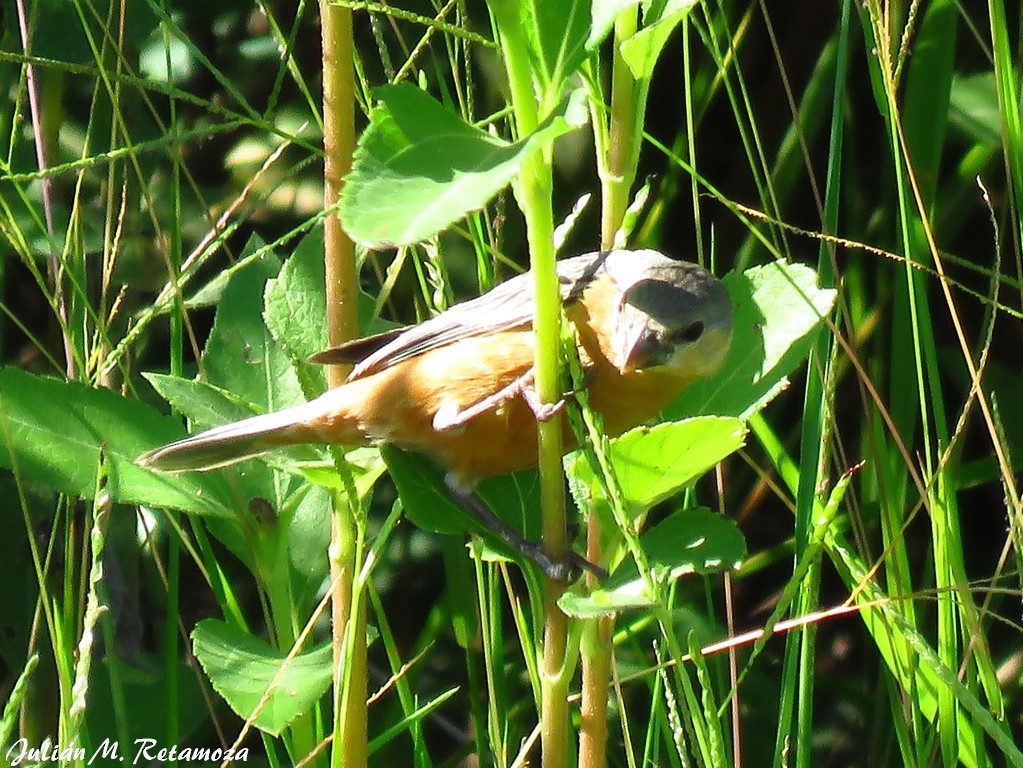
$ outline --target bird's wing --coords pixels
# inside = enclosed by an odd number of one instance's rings
[[[533,281],[527,273],[508,280],[482,296],[456,305],[437,316],[417,325],[357,340],[320,353],[310,359],[315,363],[358,363],[349,376],[352,380],[383,370],[398,363],[463,339],[531,325],[534,311],[534,294]],[[569,304],[577,300],[603,263],[608,253],[602,252],[582,255],[558,262],[557,270],[563,303]]]
[[[332,364],[357,365],[386,345],[390,343],[407,331],[407,327],[400,327],[369,336],[356,339],[314,354],[309,358],[309,362],[320,364]]]

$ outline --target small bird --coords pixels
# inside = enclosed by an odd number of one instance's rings
[[[537,461],[537,420],[553,417],[560,407],[540,403],[534,388],[533,283],[529,275],[518,275],[480,297],[458,304],[423,323],[346,343],[313,356],[312,362],[355,365],[345,383],[304,404],[212,429],[148,452],[136,461],[142,466],[162,471],[207,470],[225,466],[281,446],[309,443],[339,444],[349,446],[384,443],[425,455],[445,469],[448,488],[510,543],[555,576],[564,576],[564,568],[548,560],[539,547],[509,529],[471,492],[479,480],[533,466]],[[723,284],[699,265],[671,259],[655,250],[614,250],[572,257],[558,263],[557,272],[566,315],[575,328],[591,407],[602,415],[606,432],[613,436],[653,418],[693,381],[716,373],[726,357],[732,332],[732,305]],[[566,430],[565,450],[575,447],[570,432]]]

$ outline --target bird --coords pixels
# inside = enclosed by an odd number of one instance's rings
[[[343,384],[306,403],[211,429],[150,451],[135,460],[143,467],[159,471],[212,470],[285,446],[310,443],[350,445],[387,444],[427,456],[445,471],[445,483],[453,496],[553,578],[566,578],[565,564],[551,562],[540,547],[509,528],[472,493],[478,481],[536,465],[538,420],[563,417],[564,402],[541,404],[534,388],[534,284],[528,272],[511,278],[481,296],[453,306],[422,323],[351,341],[312,356],[311,363],[355,365]],[[725,285],[700,265],[671,258],[657,251],[617,249],[584,254],[558,261],[556,267],[565,314],[575,331],[590,407],[601,415],[606,434],[613,436],[651,420],[695,380],[709,377],[721,368],[731,344],[733,307]],[[564,450],[576,447],[570,430],[565,430]]]

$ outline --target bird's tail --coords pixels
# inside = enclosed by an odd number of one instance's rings
[[[325,442],[322,433],[313,426],[322,414],[322,404],[314,401],[265,415],[256,416],[215,428],[177,441],[148,452],[135,460],[137,464],[147,468],[170,472],[190,470],[206,471],[226,466],[261,454],[278,447],[314,442]],[[339,442],[350,442],[342,438]]]

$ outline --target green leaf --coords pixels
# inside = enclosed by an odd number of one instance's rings
[[[528,0],[519,4],[521,24],[526,33],[535,58],[534,71],[541,81],[541,92],[546,93],[552,91],[557,93],[566,79],[574,73],[587,56],[587,44],[591,35],[591,0],[562,0],[558,3],[545,0]]]
[[[627,8],[637,4],[640,0],[591,0],[591,17],[590,34],[586,47],[589,52],[595,50],[610,32],[618,15]]]
[[[275,341],[288,351],[294,361],[302,362],[328,347],[326,328],[326,306],[322,228],[317,227],[308,234],[285,263],[278,276],[268,281],[264,303],[264,321]],[[376,301],[367,293],[360,291],[358,295],[358,309],[359,327],[366,336],[391,330],[401,325],[375,315]],[[317,372],[316,376],[322,390],[326,388],[326,376]],[[309,368],[320,372],[322,367],[313,365]]]
[[[143,377],[149,382],[160,396],[192,423],[193,430],[211,428],[260,414],[254,405],[231,392],[202,381],[158,373],[142,373]]]
[[[654,505],[678,493],[743,445],[746,431],[742,422],[735,418],[698,417],[678,422],[666,422],[650,427],[640,427],[629,431],[611,441],[611,459],[625,500],[633,510],[646,511]],[[586,483],[597,482],[587,462],[575,465]]]
[[[380,450],[401,497],[407,515],[416,525],[431,532],[447,534],[485,533],[486,529],[477,518],[454,501],[444,482],[444,472],[430,460],[420,455],[384,445]],[[480,499],[498,516],[529,539],[537,539],[541,533],[539,489],[539,476],[535,470],[529,469],[505,476],[489,478],[480,483],[476,491]],[[491,535],[487,543],[495,542]]]
[[[419,527],[432,532],[449,534],[458,533],[462,534],[475,529],[470,515],[453,501],[444,484],[444,473],[439,467],[422,456],[401,450],[388,445],[382,445],[379,450],[397,489],[407,516]]]
[[[952,0],[936,0],[927,4],[922,14],[912,56],[907,58],[908,65],[902,97],[902,128],[913,170],[925,200],[933,200],[948,127],[948,115],[953,76],[956,66],[956,45],[959,11],[958,4]]]
[[[532,135],[510,144],[473,126],[421,90],[407,83],[377,89],[378,104],[372,111],[370,125],[361,137],[351,173],[347,177],[341,204],[341,215],[345,228],[353,239],[369,247],[384,247],[416,243],[434,235],[471,212],[479,209],[514,179],[526,154],[585,122],[586,110],[581,90],[563,101]]]
[[[264,641],[218,620],[206,619],[198,624],[192,633],[194,653],[214,687],[241,719],[247,719],[256,709],[269,689],[268,699],[255,718],[255,726],[276,737],[295,719],[309,710],[330,687],[332,675],[332,649],[327,643],[311,651],[299,653],[281,670],[287,654],[272,647]]]
[[[733,522],[703,507],[688,509],[674,514],[640,536],[640,545],[645,553],[656,580],[674,580],[686,575],[715,573],[737,567],[746,554],[745,539]],[[656,599],[649,593],[646,580],[640,576],[635,562],[629,561],[611,575],[605,583],[587,595],[577,591],[566,592],[558,602],[563,611],[575,617],[594,617],[608,615],[624,610],[649,608],[656,605]]]
[[[202,367],[207,381],[244,399],[265,411],[277,410],[304,401],[303,394],[290,359],[273,338],[263,322],[261,301],[267,281],[279,273],[281,266],[277,258],[268,252],[234,274],[224,291],[202,358]]]
[[[710,379],[693,384],[665,413],[666,417],[676,419],[686,415],[707,414],[738,417],[744,420],[764,407],[771,399],[788,386],[788,377],[807,357],[811,344],[834,303],[836,290],[817,288],[815,271],[806,266],[781,261],[748,269],[743,274],[729,273],[723,280],[731,297],[735,309],[733,335],[729,354],[720,372]]]
[[[671,34],[696,4],[696,0],[676,0],[669,2],[658,20],[650,23],[622,43],[619,49],[635,80],[647,80],[651,78],[658,59]]]
[[[327,557],[331,526],[330,494],[323,488],[307,484],[307,492],[303,494],[290,520],[288,539],[289,553],[294,570],[299,574],[315,582],[312,588],[319,588],[328,569]]]
[[[323,230],[318,226],[302,239],[277,276],[268,281],[266,287],[263,319],[274,340],[288,351],[294,359],[303,361],[327,347],[325,282],[323,252]],[[326,388],[326,381],[321,368],[317,366],[321,387]]]
[[[184,436],[179,421],[162,415],[141,401],[129,400],[106,389],[93,389],[79,383],[38,376],[13,368],[0,369],[0,428],[3,436],[0,463],[22,477],[74,496],[90,498],[94,495],[101,451],[108,471],[108,492],[114,501],[189,510],[202,514],[232,516],[231,496],[223,479],[212,475],[167,475],[144,470],[133,463],[138,456],[156,446]]]
[[[520,19],[534,54],[537,72],[544,90],[559,91],[569,77],[575,74],[584,61],[607,37],[619,13],[629,7],[637,4],[638,0],[569,0],[561,2],[548,2],[544,0],[520,3]]]
[[[953,78],[950,96],[949,123],[963,134],[971,141],[993,148],[1000,146],[1001,138],[1001,116],[999,111],[997,89],[993,71],[988,71],[977,74]]]
[[[249,257],[261,250],[266,248],[266,244],[257,234],[252,234],[243,249],[241,258],[218,272],[210,279],[202,284],[184,303],[187,308],[218,306],[233,275],[249,267]],[[168,310],[171,305],[167,304]]]

